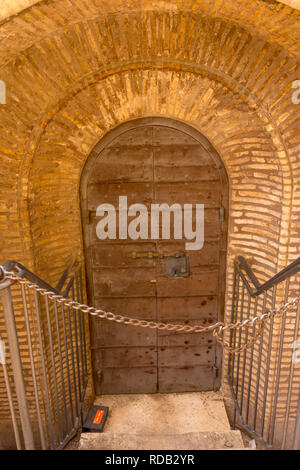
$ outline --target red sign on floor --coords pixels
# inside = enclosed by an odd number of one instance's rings
[[[93,422],[93,424],[100,424],[103,416],[104,414],[104,410],[98,410],[95,415]]]

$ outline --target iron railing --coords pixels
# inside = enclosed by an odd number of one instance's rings
[[[0,294],[4,319],[5,331],[0,343],[0,355],[17,448],[61,449],[74,436],[81,423],[82,405],[88,378],[87,362],[86,313],[94,314],[119,322],[123,319],[125,323],[138,321],[87,307],[83,304],[83,289],[81,268],[77,267],[72,275],[70,264],[54,289],[17,262],[8,262],[3,267],[3,278],[0,283]],[[282,310],[282,314],[270,318],[258,332],[257,321],[246,322],[244,328],[229,328],[229,348],[238,350],[244,344],[250,345],[239,353],[232,351],[228,359],[227,376],[234,403],[233,427],[241,427],[267,448],[289,448],[300,449],[300,408],[299,393],[300,379],[299,356],[295,350],[300,348],[299,334],[300,308],[298,303],[294,310]],[[261,285],[243,257],[238,257],[234,264],[233,298],[232,302],[231,323],[242,322],[247,319],[256,319],[299,295],[300,258],[265,283]],[[6,361],[4,347],[7,342],[9,355]],[[12,270],[19,276],[4,276]],[[67,301],[67,297],[77,302]]]
[[[234,404],[233,428],[240,427],[258,441],[264,448],[275,449],[300,449],[300,353],[299,329],[300,317],[300,304],[297,308],[269,321],[262,331],[259,340],[247,350],[240,354],[231,354],[228,360],[227,377]],[[243,257],[239,256],[235,261],[234,266],[233,295],[231,317],[231,322],[241,321],[249,317],[253,318],[289,301],[292,297],[299,295],[300,279],[300,258],[262,285]],[[242,330],[235,330],[230,333],[230,346],[236,347],[250,340],[251,336],[255,336],[255,326],[250,326]]]
[[[21,277],[40,287],[41,291],[36,288],[30,290],[30,283],[15,283],[9,280],[0,283],[0,315],[4,320],[5,331],[0,339],[0,362],[2,366],[9,408],[17,449],[62,449],[76,433],[81,423],[81,412],[88,378],[87,365],[86,320],[82,313],[60,304],[53,299],[50,294],[62,294],[75,301],[83,302],[83,287],[81,266],[74,266],[73,260],[68,266],[55,288],[51,286],[20,264],[10,260],[3,267],[5,271],[14,271]]]

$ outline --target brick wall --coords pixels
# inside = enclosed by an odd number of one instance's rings
[[[292,82],[300,78],[299,55],[299,12],[279,3],[249,0],[219,2],[212,0],[126,2],[116,1],[49,0],[41,2],[0,23],[0,78],[7,84],[7,105],[0,105],[0,231],[1,235],[0,262],[15,258],[53,283],[59,278],[71,252],[82,258],[82,232],[80,222],[79,191],[81,171],[92,148],[111,129],[128,120],[148,116],[165,116],[190,124],[207,137],[223,159],[230,181],[230,219],[226,303],[228,313],[232,286],[232,258],[241,253],[252,260],[252,267],[262,282],[299,256],[300,165],[299,107],[291,102]]]

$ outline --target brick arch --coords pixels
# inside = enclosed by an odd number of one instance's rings
[[[283,207],[282,218],[284,222],[281,228],[284,241],[284,247],[278,258],[278,270],[287,263],[287,252],[290,229],[291,210],[293,194],[292,179],[293,178],[289,152],[276,121],[269,111],[257,98],[254,94],[236,80],[231,77],[221,73],[214,69],[196,64],[178,62],[170,59],[162,66],[156,64],[157,75],[161,72],[172,73],[174,77],[195,76],[195,80],[202,79],[208,75],[210,79],[206,83],[214,83],[223,87],[222,100],[226,95],[227,105],[235,107],[238,101],[240,109],[247,110],[249,117],[255,114],[261,126],[270,136],[274,145],[273,154],[277,155],[280,171],[284,171],[285,182],[282,200]],[[28,143],[26,154],[29,159],[25,167],[25,173],[21,171],[19,177],[19,189],[25,181],[25,188],[27,189],[28,172],[31,164],[31,159],[35,153],[46,129],[55,117],[64,108],[66,101],[74,99],[88,87],[96,84],[103,79],[112,81],[109,86],[113,87],[121,73],[142,73],[141,70],[146,73],[153,68],[147,65],[141,66],[137,63],[129,64],[119,64],[116,68],[112,66],[110,71],[97,71],[77,82],[63,94],[57,102],[44,113],[41,120],[32,133]],[[186,117],[183,112],[179,119],[185,121]],[[177,67],[181,67],[181,71],[177,73]],[[184,105],[181,110],[189,109]],[[195,120],[192,115],[188,120]],[[175,79],[180,82],[183,78]],[[25,194],[24,201],[28,200]],[[186,85],[188,90],[191,85]],[[152,93],[157,94],[157,89]],[[137,116],[141,115],[139,110]],[[193,110],[189,110],[190,115]]]
[[[213,94],[205,101],[203,97],[210,81],[206,78],[180,73],[176,76],[173,71],[157,72],[144,71],[144,78],[149,84],[148,93],[143,96],[141,102],[134,98],[130,89],[130,78],[135,83],[142,72],[136,71],[137,79],[132,71],[123,73],[123,77],[113,77],[114,83],[123,83],[123,89],[118,87],[118,99],[113,99],[108,90],[113,88],[109,77],[77,94],[48,124],[36,150],[31,172],[29,204],[31,233],[35,243],[33,247],[37,270],[42,273],[44,262],[49,259],[49,252],[53,258],[53,280],[57,275],[70,251],[81,253],[80,239],[81,235],[78,195],[79,181],[82,168],[91,149],[107,132],[123,122],[144,116],[166,116],[188,123],[204,134],[216,148],[223,159],[229,173],[232,194],[230,247],[231,256],[235,253],[253,254],[258,260],[257,268],[264,277],[276,269],[280,234],[282,189],[280,162],[273,154],[276,149],[268,132],[264,130],[258,117],[251,113],[245,103],[233,93],[228,98],[228,89],[217,83]],[[150,98],[155,96],[157,84],[172,78],[175,89],[172,93],[177,98],[168,111],[164,95],[156,102]],[[266,183],[266,188],[274,193],[269,202],[267,193],[258,189],[253,170],[257,164],[258,172],[261,164],[266,168],[261,173],[261,184]],[[268,162],[256,155],[255,146],[263,145]],[[186,84],[184,93],[175,90],[181,81]],[[196,98],[203,104],[193,111],[193,103]],[[248,229],[245,214],[253,214]],[[227,122],[223,116],[228,114],[229,103],[231,103],[230,117]],[[258,222],[263,227],[260,234],[255,234]],[[257,208],[253,211],[248,208],[255,203]],[[89,112],[85,109],[90,102]],[[241,222],[245,224],[241,231]],[[63,205],[63,198],[68,201]],[[198,88],[193,89],[192,83]]]
[[[235,0],[226,1],[221,4],[216,0],[182,0],[179,5],[177,0],[150,1],[132,0],[125,3],[118,0],[90,2],[84,2],[84,9],[80,0],[54,0],[26,0],[28,8],[24,10],[20,7],[11,5],[7,13],[16,14],[10,17],[4,17],[1,23],[5,42],[1,56],[2,60],[7,61],[16,53],[22,51],[33,43],[52,34],[57,30],[69,24],[75,24],[85,18],[92,20],[98,17],[103,19],[108,16],[112,18],[117,15],[124,17],[130,13],[141,14],[152,12],[160,14],[164,12],[172,16],[178,12],[182,13],[183,29],[187,20],[187,15],[192,14],[219,20],[223,19],[246,29],[256,36],[267,38],[283,47],[291,53],[299,56],[299,51],[297,45],[297,36],[299,39],[299,30],[297,23],[299,16],[299,11],[285,6],[280,2],[268,2],[264,0],[242,0],[237,4]],[[293,31],[293,35],[286,36],[284,27],[288,30]],[[50,15],[55,17],[49,24],[48,19]],[[264,20],[257,22],[258,14]],[[21,0],[10,0],[10,2],[17,2],[21,4]],[[35,39],[30,39],[31,33]]]
[[[245,158],[275,168],[272,183],[264,176],[261,181],[272,191],[269,202],[280,199],[280,215],[276,219],[281,231],[278,236],[278,227],[265,229],[260,235],[271,233],[268,248],[257,239],[257,252],[261,249],[264,254],[258,261],[257,268],[262,277],[282,267],[295,257],[298,235],[294,214],[298,203],[295,193],[298,182],[296,161],[299,144],[297,137],[297,116],[291,103],[290,87],[300,70],[294,52],[288,46],[261,31],[255,36],[253,28],[247,29],[245,23],[228,17],[228,11],[223,17],[217,16],[215,9],[206,10],[198,5],[193,9],[166,9],[165,5],[159,9],[136,9],[123,15],[114,11],[112,18],[105,9],[100,16],[88,10],[84,19],[81,13],[74,23],[64,22],[60,28],[46,28],[42,18],[41,29],[47,34],[42,37],[37,34],[35,44],[24,43],[25,49],[14,48],[15,53],[1,71],[13,91],[9,105],[5,110],[0,109],[1,117],[2,157],[4,164],[9,160],[12,169],[10,181],[3,174],[3,186],[14,194],[5,203],[11,214],[6,227],[18,225],[17,243],[11,244],[8,238],[7,251],[9,257],[17,257],[33,267],[33,255],[42,240],[36,243],[33,237],[38,215],[29,216],[37,198],[28,175],[35,173],[31,163],[37,159],[45,141],[52,138],[53,126],[62,120],[69,107],[99,85],[108,107],[101,118],[89,102],[87,111],[97,120],[98,125],[86,122],[82,114],[83,104],[78,112],[85,128],[73,115],[71,129],[75,140],[86,135],[95,142],[111,128],[127,119],[148,115],[164,115],[190,123],[206,135],[222,154],[235,155],[234,161]],[[254,193],[255,183],[249,181],[250,172],[245,181]],[[258,136],[257,147],[251,149],[255,144],[253,135]],[[125,41],[129,25],[131,39]],[[138,109],[137,102],[143,103],[144,109]],[[8,48],[13,38],[9,35],[7,44]],[[137,101],[131,109],[128,101]],[[159,108],[151,105],[151,101],[159,103]],[[248,241],[254,245],[252,232]],[[291,26],[295,38],[298,30]],[[51,151],[48,164],[53,165]],[[243,149],[237,149],[244,138]],[[90,31],[96,31],[94,41]],[[95,38],[99,39],[99,45],[95,46]],[[44,65],[43,69],[36,67],[39,63]],[[229,142],[233,142],[233,152],[229,146]],[[241,251],[242,243],[235,244]],[[214,126],[213,119],[220,124]],[[187,96],[192,105],[185,101]],[[167,105],[171,100],[173,108]],[[75,143],[69,142],[70,149]],[[258,157],[259,147],[262,155]],[[133,37],[136,42],[133,49]]]
[[[160,16],[157,11],[143,11],[144,19],[138,28],[138,11],[129,16],[133,30],[132,34],[138,39],[136,52],[120,42],[117,36],[123,24],[122,15],[114,14],[115,25],[109,33],[108,22],[104,23],[101,41],[103,68],[99,67],[100,61],[99,49],[95,52],[86,21],[81,19],[73,25],[64,25],[59,31],[54,31],[47,45],[49,69],[37,70],[37,64],[40,60],[45,66],[44,45],[38,41],[19,55],[14,63],[6,65],[4,70],[14,90],[13,100],[9,117],[3,116],[3,140],[9,155],[13,155],[17,178],[18,206],[16,212],[19,219],[20,236],[24,249],[19,248],[19,258],[30,252],[31,236],[28,230],[27,203],[30,199],[28,174],[32,159],[39,149],[39,143],[57,116],[67,106],[67,102],[83,92],[85,88],[100,81],[118,90],[118,82],[127,72],[128,77],[142,77],[152,71],[152,82],[161,72],[166,76],[171,74],[177,84],[175,103],[182,103],[180,86],[185,82],[186,90],[194,89],[195,96],[202,96],[196,86],[190,84],[192,74],[204,84],[207,77],[208,95],[218,83],[225,88],[219,105],[230,110],[230,101],[239,101],[240,108],[247,109],[248,119],[243,114],[246,125],[253,115],[257,115],[257,129],[268,134],[274,145],[272,155],[278,157],[279,179],[284,176],[285,183],[281,201],[283,206],[281,227],[282,231],[278,252],[278,269],[286,264],[289,258],[288,245],[293,228],[292,205],[296,201],[293,191],[295,178],[292,169],[294,152],[298,144],[291,132],[296,118],[291,114],[285,118],[291,107],[289,89],[292,79],[298,76],[299,65],[293,56],[277,44],[271,44],[262,37],[258,39],[244,27],[229,20],[225,15],[224,20],[206,11],[206,22],[203,11],[197,7],[195,11],[163,11]],[[157,21],[165,26],[174,39],[182,27],[185,40],[168,41],[164,50],[159,51],[162,38],[161,28],[147,28]],[[68,38],[75,33],[80,44],[89,39],[89,47],[81,50],[75,47],[67,51]],[[202,25],[192,42],[185,32],[199,20]],[[196,110],[189,109],[190,115],[179,117],[184,121],[196,120]],[[149,82],[153,97],[160,94],[160,88]],[[89,20],[96,27],[101,19],[93,14]],[[63,61],[66,56],[70,62],[67,68]],[[138,91],[137,99],[148,90]],[[164,88],[167,82],[160,81],[160,87]],[[168,97],[162,97],[162,108]],[[29,82],[35,79],[35,86],[31,87]],[[144,51],[144,55],[137,55],[137,50]],[[159,54],[158,60],[153,59],[153,54]],[[237,115],[232,115],[233,124],[237,119]],[[103,119],[103,131],[108,130]],[[169,115],[178,117],[176,110]],[[211,139],[221,139],[213,135],[213,129]],[[134,117],[141,115],[136,111]],[[32,263],[30,255],[27,262]],[[12,134],[16,140],[12,143]],[[109,40],[105,43],[106,34]],[[75,57],[79,65],[75,65]],[[136,93],[133,86],[131,92]]]

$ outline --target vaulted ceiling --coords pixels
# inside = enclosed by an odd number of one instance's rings
[[[41,0],[2,0],[1,4],[0,13],[0,20],[16,14],[37,3],[42,3]],[[300,9],[300,0],[285,0],[276,3],[280,3],[288,5],[295,9]],[[272,2],[275,3],[277,2]]]
[[[227,0],[222,2],[211,0],[133,0],[129,1],[119,0],[44,0],[37,1],[28,0],[5,0],[0,9],[0,19],[3,18],[0,24],[0,62],[7,61],[32,45],[47,39],[56,33],[62,33],[65,29],[82,21],[89,21],[109,15],[131,15],[137,12],[155,11],[160,12],[164,11],[174,14],[179,11],[196,15],[202,15],[230,22],[268,41],[276,42],[280,46],[292,53],[299,56],[300,24],[300,12],[274,0],[257,0],[253,3],[246,0]]]

